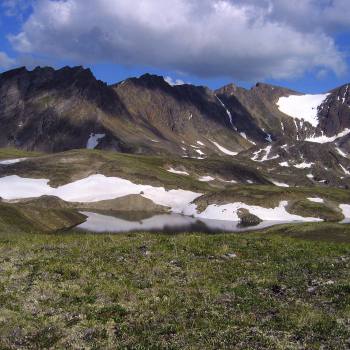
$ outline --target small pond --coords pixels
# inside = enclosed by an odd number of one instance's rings
[[[107,233],[145,232],[174,233],[192,232],[211,233],[236,232],[243,232],[261,229],[288,222],[282,221],[265,221],[256,226],[250,227],[244,227],[240,226],[239,222],[201,219],[175,214],[160,214],[147,217],[139,213],[129,213],[125,214],[117,213],[99,213],[82,211],[81,213],[87,216],[87,221],[77,227],[82,230],[97,233]]]

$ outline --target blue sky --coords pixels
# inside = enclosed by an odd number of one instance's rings
[[[96,77],[108,83],[113,83],[131,76],[138,76],[147,72],[171,77],[185,82],[217,88],[232,82],[245,87],[249,87],[260,81],[288,87],[300,91],[315,93],[327,91],[337,86],[350,82],[350,8],[348,0],[299,0],[296,4],[286,0],[144,0],[137,2],[121,0],[2,0],[0,7],[0,71],[24,65],[30,67],[48,65],[59,67],[65,65],[83,65],[92,69]]]

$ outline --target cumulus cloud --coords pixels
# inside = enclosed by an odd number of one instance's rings
[[[15,60],[11,58],[4,52],[1,52],[0,50],[0,69],[6,69],[10,68],[10,67],[15,65]]]
[[[3,0],[1,5],[4,10],[5,15],[8,16],[17,16],[22,17],[22,13],[26,10],[31,7],[32,3],[32,0]]]
[[[229,76],[235,79],[246,80],[269,78],[288,78],[298,76],[309,70],[326,70],[341,74],[346,70],[345,61],[332,36],[332,31],[349,25],[349,11],[346,5],[347,0],[308,0],[292,2],[285,0],[141,0],[136,3],[129,0],[36,0],[32,14],[24,24],[21,32],[9,37],[15,49],[22,53],[39,53],[52,58],[58,57],[86,64],[102,62],[110,62],[128,65],[143,65],[206,77]],[[320,16],[314,20],[315,14]]]

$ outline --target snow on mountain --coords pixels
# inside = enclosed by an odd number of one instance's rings
[[[221,105],[225,110],[227,114],[231,125],[233,129],[237,131],[237,129],[234,125],[233,122],[233,118],[231,113],[221,99],[216,95],[217,100],[218,100]]]
[[[169,168],[167,171],[171,173],[178,174],[178,175],[182,175],[189,176],[189,173],[185,171],[183,171],[177,170],[173,168]]]
[[[310,168],[315,164],[313,163],[308,163],[304,162],[299,164],[294,165],[295,168],[302,169]]]
[[[169,85],[174,86],[183,85],[186,83],[183,80],[179,79],[173,79],[173,78],[169,76],[165,76],[167,77],[164,77],[164,81],[168,83]]]
[[[331,137],[326,137],[328,136],[324,135],[317,137],[311,137],[306,139],[306,141],[318,143],[327,143],[332,142],[336,140],[341,137],[343,137],[349,134],[350,134],[350,129],[346,129],[344,130],[338,134]]]
[[[234,156],[238,154],[237,152],[234,152],[227,149],[222,146],[216,142],[212,141],[213,144],[222,152],[227,155],[229,155]]]
[[[18,163],[23,161],[27,159],[28,158],[18,158],[16,159],[11,159],[0,161],[0,165],[10,165]]]
[[[270,145],[263,149],[261,149],[253,153],[254,156],[251,159],[254,161],[259,162],[263,162],[279,158],[279,155],[277,155],[270,157],[271,149],[272,151],[272,146]],[[259,159],[263,152],[264,152],[264,156],[260,159]]]
[[[291,95],[287,97],[282,97],[278,99],[277,105],[280,111],[289,116],[295,119],[303,120],[309,122],[312,126],[317,127],[319,122],[317,116],[318,111],[318,107],[322,104],[329,95],[330,94],[323,94],[311,95],[308,94],[304,95]]]
[[[242,208],[249,210],[250,213],[257,216],[263,220],[295,221],[312,222],[323,221],[317,218],[311,217],[304,217],[297,215],[290,214],[286,209],[288,205],[288,201],[281,201],[277,207],[273,208],[266,208],[259,206],[252,205],[248,205],[244,203],[239,202],[231,203],[223,205],[210,205],[203,211],[199,213],[195,204],[191,204],[185,209],[184,214],[187,215],[192,215],[196,217],[201,218],[216,220],[228,220],[239,221],[238,212],[239,209]]]
[[[95,149],[98,145],[100,140],[104,138],[107,135],[103,134],[97,134],[91,133],[89,139],[88,139],[86,148],[89,149]]]

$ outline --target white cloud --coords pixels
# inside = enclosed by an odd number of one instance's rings
[[[0,69],[7,69],[16,64],[15,60],[11,58],[4,52],[1,52],[0,50]]]
[[[32,0],[3,0],[1,4],[2,7],[6,16],[17,16],[21,17],[22,13],[26,10],[31,7],[32,3]]]
[[[329,28],[339,28],[348,24],[349,12],[346,0],[333,0],[332,5],[327,5],[329,0],[309,0],[294,2],[291,6],[288,0],[141,0],[136,3],[128,0],[37,0],[32,14],[24,24],[21,32],[9,37],[15,49],[22,53],[41,53],[54,59],[58,57],[86,64],[102,62],[110,62],[128,65],[137,64],[182,72],[202,77],[229,76],[235,79],[246,80],[269,78],[288,78],[298,76],[309,70],[326,70],[342,74],[346,68],[345,61],[336,45]]]
[[[348,0],[304,0],[300,1],[280,0],[271,1],[272,6],[269,17],[279,21],[283,21],[300,29],[309,30],[319,30],[329,32],[340,31],[350,27],[350,8]]]

